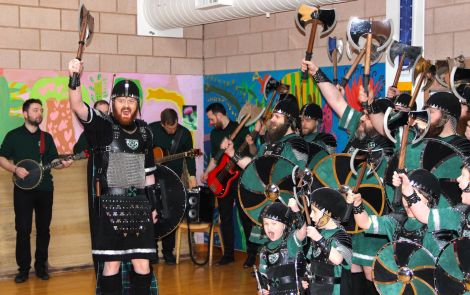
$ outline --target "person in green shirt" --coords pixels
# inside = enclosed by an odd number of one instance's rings
[[[222,236],[224,243],[224,256],[218,261],[217,265],[225,265],[234,262],[234,246],[235,246],[233,221],[234,215],[233,207],[235,202],[243,228],[244,236],[249,238],[253,223],[243,210],[240,205],[238,197],[238,181],[233,181],[226,196],[223,198],[217,198],[218,209],[220,216]],[[210,134],[211,150],[209,163],[205,171],[201,177],[201,182],[206,183],[209,172],[216,168],[219,161],[223,154],[221,150],[221,143],[225,138],[229,138],[231,134],[238,127],[238,123],[230,120],[227,114],[225,107],[219,103],[212,103],[206,107],[206,114],[211,126],[215,126]],[[256,244],[252,243],[246,238],[247,253],[248,255],[244,264],[244,268],[252,267],[255,262],[258,249]],[[234,140],[235,149],[238,149],[243,143],[248,133],[248,128],[242,128]]]
[[[153,146],[161,148],[165,152],[169,154],[175,154],[190,151],[193,147],[192,135],[188,129],[178,123],[178,116],[175,110],[168,108],[162,111],[160,116],[161,121],[150,123],[149,127],[153,135]],[[196,166],[194,158],[184,158],[162,163],[173,171],[181,178],[186,171],[183,171],[184,163],[185,162],[187,166],[187,173],[189,173],[188,184],[188,189],[191,189],[197,186],[196,177]],[[166,264],[172,265],[176,264],[176,259],[173,253],[175,245],[175,230],[162,239],[162,253]]]
[[[36,248],[34,268],[36,272],[36,276],[43,280],[48,280],[49,276],[47,267],[48,257],[48,249],[50,238],[50,225],[52,217],[53,193],[53,181],[50,171],[44,171],[41,183],[33,189],[25,190],[15,186],[13,194],[14,200],[16,237],[16,261],[19,267],[19,272],[15,277],[15,283],[23,283],[28,279],[31,266],[31,253],[30,236],[32,228],[32,217],[34,211],[36,224]],[[43,111],[42,102],[38,99],[31,98],[24,102],[22,108],[24,119],[24,125],[9,131],[6,135],[0,149],[0,167],[23,179],[30,173],[24,168],[15,165],[20,161],[26,159],[30,159],[40,163],[47,164],[58,159],[58,153],[51,134],[40,130],[39,126],[43,119]],[[59,169],[70,166],[73,161],[62,161],[62,165],[55,167]]]

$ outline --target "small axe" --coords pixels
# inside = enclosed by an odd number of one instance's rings
[[[94,29],[94,19],[93,17],[83,4],[82,4],[80,8],[79,19],[79,44],[77,52],[76,59],[81,60],[84,49],[84,46],[88,46],[90,43],[93,35]],[[73,73],[72,80],[69,85],[71,89],[76,89],[80,84],[80,78],[79,73]]]
[[[330,60],[333,64],[333,84],[338,84],[338,77],[337,73],[338,63],[341,59],[343,54],[343,41],[340,37],[339,39],[335,37],[329,37],[328,42],[328,56]]]
[[[382,51],[389,45],[392,40],[393,30],[392,20],[377,21],[371,19],[367,20],[356,18],[351,18],[348,24],[347,33],[349,42],[355,49],[360,51],[361,49],[365,48],[365,55],[363,81],[363,86],[367,96],[369,93],[370,70],[372,49],[372,39],[375,39],[378,43],[377,51]],[[366,42],[362,41],[362,37],[366,39]]]
[[[397,88],[400,77],[403,70],[403,68],[406,58],[408,61],[408,65],[405,70],[413,69],[416,65],[420,58],[423,50],[421,46],[413,46],[403,43],[394,40],[389,48],[388,53],[389,62],[390,62],[392,66],[395,66],[395,60],[397,56],[400,56],[398,66],[392,87]]]
[[[295,19],[296,24],[299,30],[304,34],[306,33],[305,29],[306,23],[311,23],[311,30],[305,57],[305,60],[310,61],[312,57],[312,55],[314,44],[317,26],[321,23],[323,26],[323,30],[321,34],[321,37],[328,35],[334,28],[336,24],[336,15],[334,9],[319,9],[318,7],[301,4],[297,10],[297,15]],[[308,78],[308,71],[305,71],[302,76],[302,79],[305,80]]]

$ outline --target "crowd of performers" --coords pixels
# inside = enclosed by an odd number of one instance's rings
[[[262,133],[266,130],[262,146],[255,151],[257,156],[253,159],[236,152],[231,140],[223,140],[221,147],[244,171],[240,181],[240,199],[246,213],[258,217],[258,226],[253,227],[250,240],[261,245],[259,267],[256,273],[259,294],[406,294],[463,294],[469,291],[467,258],[468,240],[468,208],[470,192],[470,142],[465,136],[465,127],[459,135],[456,126],[467,124],[469,94],[462,101],[450,91],[434,92],[424,100],[423,109],[416,111],[416,104],[410,105],[411,96],[393,87],[388,88],[387,98],[375,97],[360,85],[359,96],[362,112],[349,107],[341,86],[334,85],[314,62],[302,60],[301,69],[311,75],[326,101],[340,119],[340,127],[348,131],[349,141],[343,153],[330,153],[335,141],[321,132],[322,113],[319,105],[307,104],[299,111],[296,98],[291,95],[282,95],[275,107],[266,128],[258,122],[256,127]],[[243,195],[256,187],[257,178],[253,171],[262,172],[261,158],[278,155],[285,163],[267,171],[287,169],[286,176],[292,169],[292,182],[298,189],[292,195],[282,196],[283,184],[278,180],[279,188],[264,193],[268,200],[259,214],[250,211],[249,196]],[[318,145],[331,154],[319,153]],[[396,140],[389,139],[387,132]]]

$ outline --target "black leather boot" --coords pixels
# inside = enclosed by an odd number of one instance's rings
[[[134,271],[132,274],[131,280],[132,284],[132,291],[134,291],[130,294],[137,295],[149,295],[150,293],[150,288],[153,274],[152,271],[150,273],[142,275],[143,274],[139,274]]]

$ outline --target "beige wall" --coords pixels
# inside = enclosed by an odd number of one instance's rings
[[[302,35],[296,28],[295,21],[295,11],[273,14],[268,18],[262,16],[204,25],[204,66],[205,74],[212,74],[268,70],[292,69],[300,67],[300,62],[304,56],[308,41],[310,26],[307,26],[307,36]],[[335,7],[338,21],[335,29],[330,36],[346,39],[346,27],[350,16],[385,18],[385,0],[358,0],[352,2],[327,6],[325,8]],[[330,65],[327,55],[327,37],[320,39],[318,30],[314,50],[314,60],[321,66]],[[351,64],[349,60],[344,56],[340,64]]]
[[[203,75],[202,45],[202,26],[198,26],[184,29],[184,38],[180,39],[148,37],[136,36],[136,0],[84,0],[83,2],[95,18],[95,33],[91,45],[85,49],[83,59],[85,63],[85,70],[91,71],[114,72],[126,72],[172,74],[186,74]],[[77,50],[78,34],[78,14],[79,0],[0,0],[0,68],[41,69],[57,70],[66,69],[68,61],[75,56]]]

